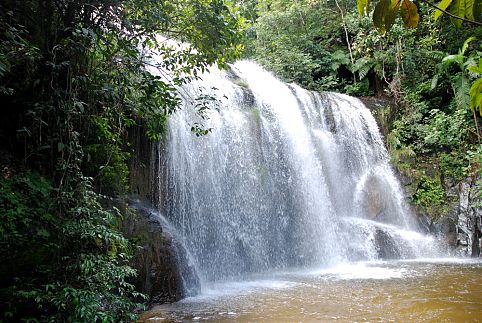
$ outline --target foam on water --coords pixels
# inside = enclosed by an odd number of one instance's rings
[[[299,283],[291,281],[285,280],[261,279],[263,280],[252,280],[228,282],[212,283],[204,286],[200,295],[186,298],[179,302],[203,302],[207,300],[212,300],[218,298],[233,296],[245,295],[258,292],[265,290],[284,289],[296,287],[295,286]]]
[[[212,322],[345,322],[478,322],[482,314],[482,295],[480,291],[482,270],[482,262],[470,260],[460,262],[444,259],[429,259],[428,262],[416,261],[370,261],[362,263],[341,265],[330,269],[301,273],[297,275],[287,273],[281,281],[295,282],[296,284],[282,288],[261,288],[253,292],[201,300],[197,298],[155,308],[141,318],[141,322],[147,322],[151,317],[158,320],[179,321],[205,320]]]
[[[395,268],[387,266],[374,265],[369,263],[353,263],[351,264],[343,264],[330,268],[309,272],[309,274],[329,279],[349,280],[358,279],[378,279],[382,280],[387,279],[402,278],[410,273],[404,268]]]

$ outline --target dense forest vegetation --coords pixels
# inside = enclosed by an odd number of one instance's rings
[[[482,154],[480,126],[482,57],[481,3],[475,1],[471,11],[455,11],[455,2],[446,1],[446,9],[468,21],[461,21],[443,14],[434,22],[433,7],[426,0],[418,3],[419,23],[413,28],[404,27],[405,16],[392,14],[389,28],[375,28],[369,6],[362,17],[355,2],[344,0],[240,0],[233,3],[221,0],[1,0],[0,5],[0,103],[3,113],[0,122],[0,164],[2,172],[0,183],[0,308],[4,321],[131,321],[143,307],[146,297],[134,289],[130,279],[137,274],[128,261],[136,245],[127,240],[118,229],[120,210],[106,206],[108,198],[125,196],[129,191],[128,162],[132,149],[127,139],[128,129],[142,125],[150,139],[159,139],[168,118],[180,105],[175,88],[188,82],[214,64],[222,68],[239,57],[254,59],[284,80],[317,91],[338,91],[356,96],[385,98],[386,107],[377,109],[378,119],[386,122],[387,144],[394,162],[400,171],[418,180],[413,202],[435,218],[444,213],[447,203],[445,182],[478,177]],[[201,124],[194,123],[191,130],[198,135],[208,134]],[[197,107],[202,114],[205,105],[201,100]]]
[[[425,2],[419,3],[420,21],[415,28],[406,28],[402,13],[394,17],[389,32],[382,28],[375,28],[372,15],[361,16],[352,1],[299,1],[291,2],[283,1],[272,1],[242,2],[243,14],[254,22],[246,32],[245,55],[256,60],[288,82],[294,82],[314,91],[336,91],[360,97],[374,96],[393,100],[394,105],[386,101],[385,108],[376,110],[377,118],[386,135],[387,143],[393,162],[401,172],[417,181],[413,201],[432,217],[437,218],[446,211],[449,200],[444,191],[444,181],[459,181],[468,177],[475,179],[480,171],[482,152],[480,127],[481,85],[482,27],[479,23],[462,22],[445,15],[433,20],[434,8]],[[481,10],[477,9],[476,16],[480,22]],[[481,3],[473,2],[480,7]]]
[[[174,87],[188,81],[191,76],[216,63],[222,66],[238,56],[243,20],[222,1],[170,1],[166,3],[154,0],[112,1],[82,0],[10,0],[1,2],[0,99],[4,112],[1,121],[2,179],[0,183],[1,235],[1,310],[4,320],[32,319],[42,321],[127,321],[134,318],[134,309],[141,307],[142,295],[136,292],[129,280],[136,272],[128,264],[133,247],[116,228],[120,215],[117,209],[105,208],[100,204],[105,195],[120,196],[126,193],[129,151],[126,139],[126,129],[140,123],[144,124],[150,137],[157,138],[165,125],[165,119],[180,105]],[[145,65],[153,65],[152,55],[160,56],[159,65],[150,67],[171,75],[170,82],[147,71]],[[174,38],[191,44],[180,47],[168,39]]]

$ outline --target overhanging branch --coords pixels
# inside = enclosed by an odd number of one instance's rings
[[[477,21],[467,19],[453,14],[447,11],[440,8],[434,4],[427,0],[419,0],[421,1],[436,9],[453,18],[456,19],[469,23],[474,24],[480,26],[482,26],[482,23]]]

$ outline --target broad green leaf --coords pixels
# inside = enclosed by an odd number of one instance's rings
[[[447,56],[442,59],[442,63],[445,65],[449,65],[453,63],[463,64],[464,59],[463,55],[459,54],[452,54],[454,55],[449,55]]]
[[[437,21],[439,17],[440,17],[443,12],[441,11],[442,10],[446,10],[450,4],[451,4],[453,0],[443,0],[436,6],[441,9],[441,10],[438,10],[436,9],[434,12],[434,20]]]
[[[474,20],[474,3],[476,0],[469,0],[465,0],[465,17],[470,20]],[[478,1],[480,1],[481,0],[477,0]]]
[[[473,101],[473,106],[472,104],[471,109],[477,111],[477,109],[482,116],[482,93],[480,93],[476,95]]]
[[[468,48],[469,43],[474,40],[476,39],[476,38],[472,36],[465,40],[461,50],[461,53],[462,55],[465,54],[465,53]]]
[[[399,10],[400,6],[401,0],[391,0],[390,3],[389,9],[385,17],[385,27],[388,32],[391,28],[395,20]]]
[[[369,1],[367,0],[357,0],[357,6],[359,14],[359,15],[363,16],[367,14],[368,12]]]
[[[453,2],[450,8],[450,13],[451,13],[456,16],[461,18],[465,17],[465,0],[453,0]],[[462,26],[462,20],[455,18],[452,17],[450,18],[453,24],[459,28]]]
[[[417,6],[411,1],[409,0],[403,0],[401,11],[402,18],[406,27],[410,28],[414,28],[417,26],[420,19]]]
[[[383,31],[389,31],[395,20],[400,6],[401,0],[380,0],[375,9],[373,16],[374,25],[378,28]]]
[[[478,66],[469,66],[468,65],[467,70],[473,73],[482,74],[482,67]]]
[[[431,85],[431,90],[433,90],[437,87],[438,81],[438,75],[435,75],[432,80]]]
[[[390,6],[390,0],[380,0],[375,7],[373,15],[373,22],[375,26],[379,29],[383,31],[386,31],[385,26],[385,16]]]
[[[454,91],[455,97],[455,101],[458,107],[462,109],[467,110],[470,108],[471,100],[469,82],[469,80],[463,75],[456,78],[454,83],[453,84]]]
[[[478,78],[472,85],[469,91],[470,99],[470,107],[472,111],[475,110],[479,110],[479,114],[480,112],[482,115],[482,78]]]

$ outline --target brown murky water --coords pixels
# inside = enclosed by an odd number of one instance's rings
[[[482,322],[482,260],[459,260],[441,259],[441,260],[378,262],[351,264],[323,270],[270,274],[270,278],[258,277],[242,282],[228,282],[210,286],[204,290],[202,295],[186,299],[173,304],[158,306],[143,314],[139,322],[195,322],[199,321],[220,322],[420,322]]]

